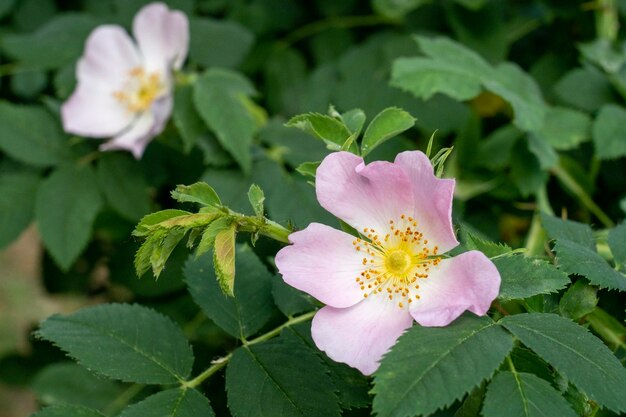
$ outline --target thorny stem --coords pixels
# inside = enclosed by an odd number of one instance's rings
[[[235,212],[229,209],[228,214],[234,218],[235,222],[239,225],[238,230],[248,232],[260,234],[283,243],[290,243],[288,237],[293,231],[277,223],[264,217],[249,216]]]
[[[615,226],[614,222],[609,217],[593,200],[574,178],[567,173],[559,164],[551,169],[552,174],[555,175],[568,190],[577,197],[582,204],[584,206],[600,220],[603,225],[608,228],[611,228]]]
[[[286,322],[272,330],[256,338],[249,341],[244,341],[244,346],[248,346],[260,343],[278,335],[284,329],[288,327],[311,319],[315,315],[316,311],[312,311],[290,319]],[[214,361],[212,365],[196,377],[190,381],[186,381],[182,383],[183,388],[195,388],[226,365],[232,357],[232,352],[227,355]]]
[[[382,25],[398,25],[399,21],[382,16],[372,15],[364,16],[334,16],[308,24],[292,32],[277,42],[279,48],[286,49],[293,44],[308,37],[327,30],[337,28],[347,28],[364,27]]]

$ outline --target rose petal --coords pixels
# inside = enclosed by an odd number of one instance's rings
[[[134,115],[128,111],[116,101],[112,95],[104,95],[85,88],[79,85],[69,99],[62,105],[61,112],[63,127],[66,132],[88,137],[109,137],[117,134],[128,127],[132,123]]]
[[[419,229],[432,245],[437,245],[440,253],[445,253],[459,244],[455,236],[451,218],[453,194],[456,181],[452,179],[440,179],[436,177],[431,163],[426,155],[418,151],[408,151],[396,155],[395,163],[404,169],[411,182],[415,200],[414,202],[415,208],[413,215],[417,220]]]
[[[321,309],[314,317],[311,330],[313,339],[319,349],[325,352],[332,360],[345,363],[359,370],[365,375],[369,375],[375,372],[383,355],[391,348],[402,333],[411,326],[413,319],[406,309],[399,308],[396,303],[391,302],[381,295],[374,295],[349,308],[339,309],[327,306]]]
[[[151,111],[145,112],[135,120],[129,129],[100,146],[101,151],[122,149],[130,151],[136,159],[140,159],[147,145],[151,139],[162,132],[171,113],[173,104],[171,96],[166,96],[153,103]]]
[[[171,69],[179,69],[187,56],[189,37],[188,19],[185,14],[179,11],[170,11],[164,3],[151,3],[140,10],[135,17],[133,23],[133,32],[143,56],[146,67],[149,71],[167,72]]]
[[[135,45],[127,33],[120,27],[116,25],[103,25],[95,29],[89,36],[86,42],[84,54],[78,63],[76,76],[79,85],[88,89],[100,91],[110,95],[114,91],[121,89],[128,78],[130,71],[134,68],[141,66],[141,58]]]
[[[318,168],[316,176],[316,189],[318,201],[328,211],[346,222],[361,232],[366,228],[374,228],[377,232],[382,233],[388,229],[390,220],[398,220],[402,214],[410,215],[413,211],[414,204],[413,191],[408,177],[402,168],[389,162],[379,161],[364,165],[362,158],[347,152],[337,152],[326,157]]]
[[[286,283],[298,289],[306,292],[326,304],[336,307],[349,307],[364,299],[363,293],[355,280],[364,268],[361,262],[362,257],[352,244],[354,237],[348,234],[319,223],[312,223],[306,229],[290,234],[289,239],[292,244],[280,250],[275,259],[276,264]]]
[[[421,326],[446,326],[467,310],[481,316],[486,314],[492,302],[498,296],[501,280],[500,275],[494,264],[482,253],[478,251],[470,251],[449,259],[442,260],[438,266],[431,269],[428,278],[420,280],[418,293],[421,298],[410,304],[410,313]]]

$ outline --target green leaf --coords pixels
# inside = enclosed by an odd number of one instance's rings
[[[256,184],[252,184],[248,192],[248,198],[251,205],[255,213],[259,217],[264,217],[264,204],[265,196],[262,189]]]
[[[626,222],[622,222],[621,224],[614,228],[609,231],[608,238],[608,243],[614,258],[616,264],[621,266],[622,269],[626,267]]]
[[[562,107],[550,107],[546,114],[543,125],[537,133],[540,137],[546,141],[553,147],[558,150],[568,150],[576,148],[580,144],[591,138],[591,119],[589,115],[580,111]]]
[[[117,398],[124,390],[124,386],[116,382],[97,376],[80,365],[73,363],[62,362],[49,365],[37,374],[32,384],[32,388],[36,395],[39,402],[45,405],[51,405],[64,404],[82,406],[102,410]]]
[[[57,122],[52,115],[39,106],[26,106],[0,101],[0,149],[13,158],[31,165],[42,166],[56,165],[65,160],[69,160],[69,149]]]
[[[568,220],[564,220],[541,212],[541,218],[542,224],[550,238],[556,240],[562,241],[566,240],[583,246],[595,252],[595,241],[593,237],[592,230],[587,224],[580,223]]]
[[[578,48],[584,57],[593,63],[598,65],[608,73],[616,73],[619,71],[626,61],[626,56],[623,51],[616,50],[608,39],[598,38],[591,42],[584,43],[579,45]]]
[[[317,177],[316,176],[316,171],[319,166],[322,163],[318,161],[319,162],[306,162],[299,165],[296,169],[297,172],[304,176],[309,176],[313,178]]]
[[[106,304],[81,309],[75,313],[66,316],[54,315],[41,323],[37,336],[52,342],[65,351],[82,365],[105,376],[130,382],[149,384],[167,384],[176,383],[186,379],[190,374],[193,361],[192,351],[180,328],[167,317],[143,306],[122,304]]]
[[[494,258],[493,261],[501,275],[501,282],[500,293],[498,298],[503,300],[516,299],[522,299],[539,294],[546,294],[556,292],[564,288],[570,281],[567,274],[559,270],[552,264],[542,259],[528,257],[518,254],[511,255]]]
[[[192,18],[190,21],[190,35],[189,54],[190,60],[194,61],[205,67],[221,67],[234,68],[240,65],[252,47],[254,39],[254,35],[245,27],[236,22],[223,20],[219,20],[204,18]]]
[[[150,211],[150,202],[147,191],[148,186],[143,176],[138,169],[138,165],[129,155],[118,153],[105,153],[99,159],[96,173],[97,173],[99,183],[108,203],[121,215],[125,218],[131,221],[136,221],[140,219]]]
[[[256,119],[247,101],[249,96],[257,93],[249,81],[239,74],[231,71],[216,69],[210,69],[200,76],[194,85],[194,101],[198,112],[206,124],[215,134],[220,143],[234,158],[244,171],[248,172],[251,167],[251,160],[250,147],[254,135],[258,128]]]
[[[485,384],[483,383],[470,392],[455,413],[453,417],[479,417],[481,409],[483,404],[483,400],[485,392]]]
[[[362,155],[364,156],[381,144],[393,137],[414,126],[416,119],[411,116],[408,112],[396,107],[391,107],[383,110],[373,119],[366,129],[362,142]]]
[[[573,273],[584,276],[589,280],[591,284],[597,285],[602,288],[615,289],[622,291],[626,291],[626,276],[614,269],[596,252],[572,241],[566,240],[557,240],[553,250],[557,253],[557,260],[559,268],[569,273]]]
[[[216,280],[212,258],[209,254],[196,258],[191,256],[185,265],[184,274],[189,290],[194,300],[202,309],[207,316],[228,333],[237,338],[245,338],[259,331],[264,324],[271,318],[275,311],[273,304],[271,292],[272,275],[249,247],[237,245],[236,256],[236,268],[238,273],[234,289],[235,297],[229,297],[223,294]]]
[[[608,344],[611,349],[614,350],[625,346],[626,334],[626,326],[610,314],[598,307],[596,307],[593,312],[585,317],[586,322],[590,325],[591,329],[602,337],[603,341]]]
[[[565,74],[554,86],[554,91],[559,98],[565,103],[584,111],[594,112],[607,103],[614,102],[615,98],[612,87],[605,74],[596,69],[589,67],[575,69]]]
[[[594,310],[598,302],[597,293],[597,289],[588,285],[582,280],[577,280],[564,294],[559,303],[559,310],[562,315],[573,320],[578,320],[590,313]]]
[[[337,151],[341,149],[342,146],[351,135],[350,131],[343,123],[332,117],[318,113],[308,113],[295,116],[286,123],[286,126],[294,127],[303,131],[318,139],[324,141],[329,149]]]
[[[190,212],[181,210],[173,209],[168,209],[155,212],[147,215],[142,218],[135,228],[132,234],[138,237],[147,236],[153,228],[154,226],[167,220],[172,219],[178,217],[192,215]]]
[[[555,167],[559,161],[559,157],[554,148],[543,138],[533,133],[527,134],[527,143],[529,151],[534,154],[539,162],[540,168],[545,171]]]
[[[219,197],[213,188],[204,182],[197,182],[189,186],[183,185],[178,185],[175,190],[171,192],[172,198],[180,202],[189,202],[196,203],[207,206],[221,207],[221,202]]]
[[[626,155],[626,133],[623,128],[626,118],[626,111],[623,107],[613,104],[607,104],[601,108],[593,124],[592,131],[592,135],[594,143],[596,156],[601,159],[615,159]]]
[[[195,107],[193,100],[193,86],[177,86],[175,93],[174,106],[172,118],[182,140],[184,151],[188,153],[200,139],[204,135],[209,133],[204,122],[200,117]]]
[[[217,280],[222,291],[225,295],[234,296],[235,268],[235,242],[237,226],[234,222],[229,227],[221,230],[216,234],[214,244],[214,252],[213,261]]]
[[[23,66],[41,69],[54,69],[59,68],[74,61],[81,55],[87,35],[98,25],[99,21],[86,14],[72,13],[58,14],[32,34],[18,34],[6,35],[2,41],[3,51],[12,58],[18,61]]]
[[[153,395],[140,402],[127,407],[118,417],[214,417],[215,414],[207,398],[194,389],[170,389]]]
[[[3,17],[9,13],[14,6],[15,4],[15,0],[4,0],[0,1],[0,17]]]
[[[515,114],[514,124],[524,131],[536,131],[542,127],[547,109],[542,97],[540,90],[534,79],[520,69],[517,65],[509,63],[502,63],[496,67],[493,74],[483,76],[482,83],[486,89],[500,96],[511,105]]]
[[[0,248],[4,247],[16,239],[31,222],[33,218],[36,192],[40,182],[40,178],[34,174],[26,173],[7,173],[0,176]]]
[[[483,409],[483,417],[576,417],[577,415],[559,392],[546,381],[530,373],[514,373],[506,371],[502,371],[491,381],[488,387]]]
[[[502,243],[497,243],[485,240],[484,240],[473,234],[464,226],[460,231],[460,236],[465,247],[469,250],[476,250],[480,251],[490,258],[505,254],[511,252],[512,249],[507,245]]]
[[[363,110],[357,108],[341,114],[341,118],[348,129],[355,137],[358,137],[362,129],[366,119],[366,116]]]
[[[307,294],[287,284],[281,279],[274,279],[272,285],[272,293],[274,302],[280,311],[286,316],[290,317],[300,313],[313,310],[315,306],[315,302],[313,298]]]
[[[38,412],[31,415],[30,417],[103,417],[105,416],[98,411],[94,410],[88,408],[70,405],[57,405],[55,406],[47,407]]]
[[[222,217],[210,223],[205,229],[202,233],[202,236],[197,248],[196,253],[196,257],[197,257],[207,252],[213,248],[215,243],[215,239],[218,233],[228,229],[232,226],[232,219],[228,217]]]
[[[626,398],[623,394],[623,388],[626,384],[626,370],[617,359],[601,341],[576,324],[567,319],[554,314],[520,314],[506,317],[499,322],[515,335],[525,345],[534,351],[551,365],[590,398],[599,404],[617,412],[626,410]]]
[[[333,391],[333,385],[319,358],[303,344],[289,338],[280,337],[264,343],[240,348],[236,350],[226,371],[226,386],[229,407],[234,417],[331,417],[340,415],[338,400]]]
[[[186,229],[174,229],[172,230],[162,230],[148,237],[141,249],[146,250],[150,249],[149,259],[153,274],[157,279],[165,267],[166,263],[173,251],[180,242],[186,233]],[[144,275],[143,273],[139,273],[138,276]],[[137,264],[135,268],[139,271]]]
[[[94,219],[103,205],[103,201],[98,190],[97,178],[90,166],[65,166],[53,172],[40,186],[37,193],[35,207],[35,217],[45,246],[57,264],[64,270],[68,270],[86,246],[91,236]]]
[[[414,326],[402,335],[391,351],[384,358],[379,369],[375,375],[373,392],[375,396],[372,410],[380,417],[397,416],[429,415],[438,409],[448,406],[468,392],[493,373],[513,347],[513,339],[489,318],[465,315],[446,327],[441,328]]]

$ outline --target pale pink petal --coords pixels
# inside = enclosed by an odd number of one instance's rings
[[[143,113],[132,124],[129,129],[100,146],[100,150],[127,150],[131,152],[136,159],[140,159],[147,145],[151,139],[161,133],[163,130],[172,110],[172,100],[171,96],[166,96],[153,103],[151,110]]]
[[[328,211],[349,224],[360,232],[365,228],[373,228],[379,233],[384,233],[388,229],[390,220],[397,221],[402,214],[410,215],[413,211],[414,203],[413,191],[409,178],[401,167],[389,162],[379,161],[364,165],[362,158],[347,152],[337,152],[327,156],[318,168],[316,178],[316,189],[318,201]]]
[[[442,260],[438,266],[431,269],[428,278],[420,279],[420,287],[418,293],[421,298],[411,303],[410,310],[411,314],[421,326],[445,326],[452,322],[466,310],[470,311],[480,316],[485,315],[499,292],[501,278],[494,264],[482,253],[478,251],[470,251],[455,257]]]
[[[280,250],[276,256],[275,262],[285,282],[294,287],[308,293],[324,303],[336,307],[349,307],[362,300],[364,296],[356,279],[364,268],[361,262],[362,257],[352,244],[354,237],[348,234],[319,223],[312,223],[306,229],[290,234],[289,239],[292,244]]]
[[[428,240],[433,245],[437,245],[440,253],[444,253],[457,246],[458,242],[455,236],[451,218],[453,194],[456,181],[452,179],[440,179],[436,177],[431,163],[426,155],[418,151],[408,151],[396,155],[395,164],[403,168],[410,179],[415,200],[415,210],[412,216],[417,219],[418,224],[417,228]]]
[[[76,74],[78,85],[88,90],[98,91],[110,95],[115,91],[122,89],[132,69],[142,65],[141,58],[135,45],[126,32],[120,27],[116,25],[103,25],[95,29],[89,36],[86,42],[84,54],[78,62]]]
[[[160,71],[167,72],[171,69],[180,69],[187,55],[189,39],[188,19],[185,14],[179,11],[170,11],[164,3],[152,3],[143,7],[136,15],[133,22],[133,32],[145,61],[146,67],[149,71]]]
[[[333,360],[345,363],[359,370],[366,375],[370,375],[378,368],[380,359],[391,348],[402,333],[411,326],[413,320],[406,308],[402,309],[382,295],[378,294],[370,297],[349,308],[339,309],[327,306],[321,309],[314,317],[311,330],[313,339],[319,349],[323,351]]]
[[[110,94],[103,94],[99,92],[91,90],[79,85],[67,101],[62,105],[61,112],[63,127],[66,132],[88,137],[109,137],[117,134],[126,128],[132,123],[134,115],[128,111]]]

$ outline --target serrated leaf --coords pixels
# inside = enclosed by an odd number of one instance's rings
[[[256,216],[260,217],[264,217],[264,206],[265,196],[262,189],[256,184],[252,184],[249,189],[248,194],[248,198],[251,205]]]
[[[313,310],[315,307],[315,303],[313,298],[307,294],[287,284],[281,279],[274,279],[272,285],[272,294],[274,302],[279,309],[285,316],[290,317],[300,313]]]
[[[213,261],[217,280],[222,291],[225,295],[234,296],[235,268],[235,241],[237,228],[236,224],[231,223],[229,227],[221,230],[215,235]]]
[[[237,338],[245,338],[259,331],[275,312],[272,300],[271,289],[272,275],[249,247],[238,245],[235,257],[238,274],[234,289],[235,297],[230,297],[223,294],[216,280],[212,258],[209,254],[196,258],[191,256],[184,267],[184,275],[190,292],[194,300],[202,309],[207,316],[228,333]]]
[[[562,374],[590,398],[599,404],[617,412],[626,410],[626,396],[623,395],[626,384],[626,370],[617,359],[601,341],[592,335],[585,329],[567,319],[554,314],[520,314],[506,317],[499,322],[510,331],[525,345],[530,348]]]
[[[352,134],[344,124],[333,117],[318,113],[308,113],[296,116],[290,119],[285,125],[289,127],[294,127],[303,131],[318,139],[324,141],[329,149],[334,150],[340,150],[342,146]]]
[[[379,370],[375,374],[373,393],[375,394],[373,408],[379,417],[405,417],[430,414],[440,408],[448,406],[468,392],[493,373],[513,347],[513,339],[488,317],[476,317],[468,314],[458,319],[449,326],[441,328],[414,326],[403,334],[391,351],[384,357]]]
[[[152,213],[147,215],[142,218],[135,228],[132,234],[138,237],[147,236],[151,231],[153,226],[170,219],[177,217],[190,215],[193,214],[187,211],[172,209],[167,209]]]
[[[109,205],[125,218],[133,222],[139,220],[143,216],[150,211],[150,202],[147,191],[147,184],[145,179],[139,171],[137,163],[130,155],[118,153],[105,153],[99,159],[96,172],[100,186]]]
[[[594,112],[604,105],[615,101],[615,96],[611,85],[605,74],[598,70],[589,66],[582,68],[577,68],[565,74],[554,86],[554,91],[559,98],[566,103],[583,111]]]
[[[231,227],[232,223],[232,219],[226,217],[222,217],[210,223],[204,230],[196,251],[196,257],[197,257],[207,252],[213,248],[217,234]]]
[[[28,173],[7,173],[0,176],[0,248],[4,247],[17,238],[33,219],[36,192],[41,180],[37,175]]]
[[[124,386],[116,382],[98,376],[78,364],[65,362],[50,364],[39,372],[32,383],[32,388],[41,404],[48,405],[57,405],[64,404],[82,406],[102,410],[120,395],[125,390]]]
[[[229,152],[245,172],[249,172],[251,165],[251,157],[250,148],[254,134],[258,129],[257,122],[245,99],[256,92],[251,83],[238,73],[221,69],[214,68],[207,71],[198,78],[194,85],[194,102],[198,112],[206,124],[215,134],[222,147]]]
[[[559,310],[560,314],[573,320],[578,320],[593,311],[597,305],[598,299],[596,295],[597,289],[588,285],[582,280],[578,280],[577,282],[570,286],[566,292],[564,293],[559,302]]]
[[[626,276],[612,268],[598,253],[588,248],[568,240],[557,240],[554,249],[557,255],[557,261],[560,269],[586,277],[592,284],[597,285],[602,288],[615,289],[622,291],[626,291]]]
[[[297,172],[305,176],[309,176],[315,179],[316,175],[316,171],[319,166],[322,162],[307,162],[300,164],[296,169]]]
[[[193,361],[192,351],[182,331],[169,318],[143,306],[122,304],[106,304],[81,309],[75,313],[66,316],[54,315],[42,322],[36,335],[53,343],[62,349],[84,366],[100,374],[125,381],[149,384],[165,384],[176,383],[186,379],[190,374]]]
[[[527,257],[520,254],[513,254],[492,259],[501,275],[501,283],[500,292],[498,298],[503,300],[516,299],[524,299],[539,294],[546,294],[556,292],[564,288],[570,281],[567,274],[559,270],[552,264],[542,259]]]
[[[215,414],[207,398],[194,389],[169,389],[171,390],[162,391],[126,408],[118,417],[214,417]]]
[[[514,373],[506,371],[502,371],[491,381],[488,387],[483,409],[483,417],[576,417],[577,415],[559,392],[546,381],[530,373]]]
[[[236,350],[226,371],[226,386],[229,408],[235,417],[339,417],[340,411],[337,398],[333,391],[332,383],[319,358],[303,344],[282,337],[264,343],[240,348]]]
[[[172,119],[180,135],[183,145],[184,151],[188,153],[200,139],[204,135],[208,133],[206,125],[200,117],[194,106],[193,97],[193,86],[181,86],[176,87],[175,94],[174,107],[172,115]]]
[[[608,243],[614,258],[616,264],[620,266],[623,271],[626,266],[626,222],[622,222],[621,224],[614,228],[609,231],[608,238]]]
[[[57,405],[55,406],[47,407],[38,412],[34,413],[29,417],[104,417],[104,414],[100,413],[99,411],[83,407],[71,405]]]
[[[30,106],[18,105],[0,100],[0,149],[8,155],[22,162],[37,166],[46,166],[55,165],[70,159],[69,148],[57,122],[51,114],[39,106]]]
[[[610,314],[598,307],[596,307],[593,312],[585,317],[586,322],[590,325],[591,329],[602,337],[603,341],[608,344],[611,349],[615,351],[619,347],[626,347],[626,326]]]
[[[493,242],[482,239],[472,233],[466,228],[462,228],[460,232],[463,243],[468,250],[476,250],[480,251],[490,258],[505,254],[513,250],[506,244]]]
[[[180,242],[187,232],[183,229],[175,229],[168,231],[162,235],[160,233],[155,235],[157,240],[152,245],[152,251],[150,255],[150,263],[154,277],[158,278],[163,269],[164,269],[168,259],[173,251]],[[146,242],[150,241],[153,236],[150,236]]]
[[[360,109],[353,109],[342,114],[341,113],[341,118],[348,129],[355,137],[358,137],[362,129],[366,119],[365,113]]]
[[[41,184],[37,193],[35,207],[35,218],[45,246],[57,264],[66,271],[70,268],[87,244],[91,236],[93,223],[103,204],[98,188],[97,178],[90,166],[65,166],[55,171],[45,180]]]
[[[592,133],[596,156],[601,159],[615,159],[626,155],[626,134],[622,128],[626,122],[626,109],[615,104],[607,104],[601,108],[593,124]]]
[[[391,107],[385,109],[378,114],[374,118],[368,126],[364,134],[362,142],[362,155],[365,156],[375,148],[383,143],[387,140],[413,127],[416,119],[407,112],[397,107]]]
[[[183,185],[177,185],[176,189],[171,192],[172,198],[180,202],[188,202],[197,203],[204,206],[221,207],[221,202],[219,197],[213,188],[204,182],[197,182],[189,186]]]
[[[556,240],[562,241],[567,240],[583,246],[595,252],[595,241],[593,237],[592,230],[587,224],[580,223],[568,220],[564,220],[541,212],[541,218],[542,224],[550,238]]]

